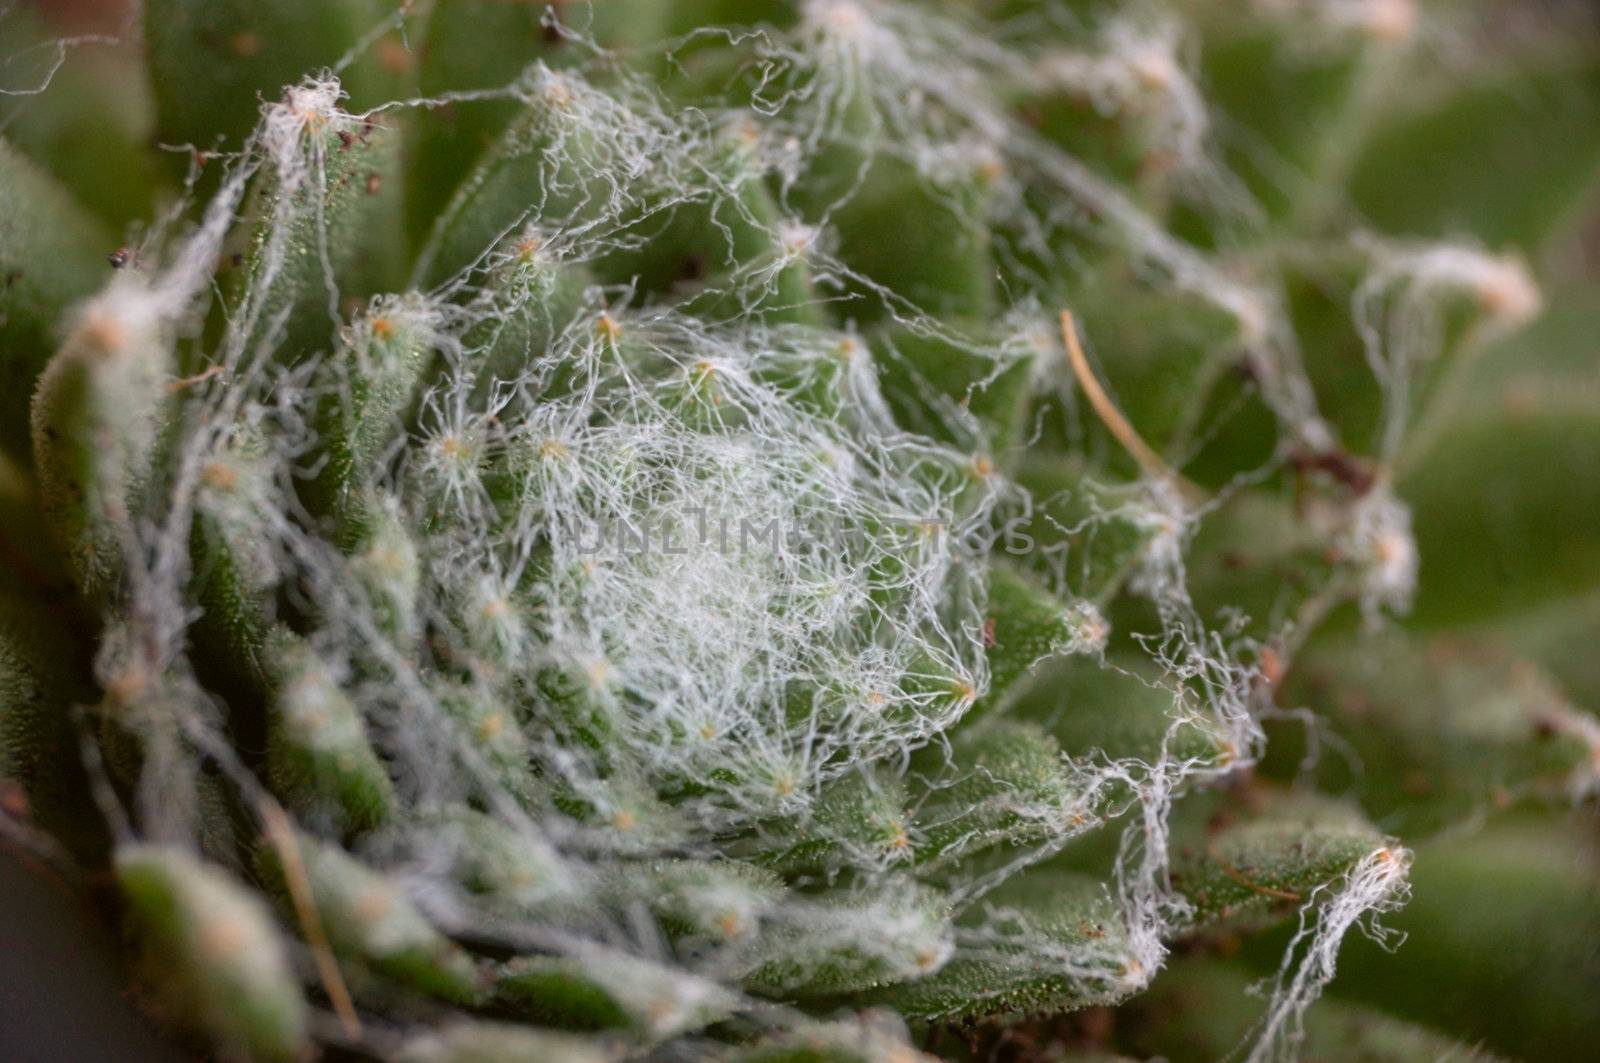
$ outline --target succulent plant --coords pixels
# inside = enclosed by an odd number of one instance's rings
[[[0,546],[0,776],[7,833],[109,888],[151,1006],[225,1059],[719,1059],[769,1063],[949,1058],[1582,1056],[1600,1036],[1600,920],[1591,822],[1572,810],[1600,780],[1600,681],[1587,648],[1600,615],[1593,269],[1580,234],[1600,170],[1600,34],[1583,11],[1387,0],[1087,4],[1065,0],[611,0],[542,4],[486,0],[150,0],[116,39],[67,35],[28,7],[9,11],[0,153]]]

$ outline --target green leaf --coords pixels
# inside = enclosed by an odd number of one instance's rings
[[[312,901],[334,951],[352,964],[357,973],[364,972],[403,987],[452,1002],[466,1004],[483,999],[485,984],[476,960],[434,928],[394,881],[351,856],[337,845],[300,835],[297,840]],[[260,851],[263,873],[279,896],[288,897],[278,854],[264,847]]]
[[[385,839],[406,852],[413,846],[430,855],[447,852],[452,876],[488,914],[516,919],[537,918],[580,919],[595,912],[600,899],[594,891],[595,884],[585,870],[566,860],[544,839],[463,804],[400,825]]]
[[[482,288],[471,305],[477,322],[463,337],[463,350],[476,361],[473,407],[487,406],[492,396],[512,384],[525,383],[529,391],[547,394],[564,392],[568,383],[552,371],[547,378],[532,374],[536,366],[547,361],[554,344],[577,328],[591,328],[603,310],[591,291],[592,279],[584,266],[562,262],[560,249],[548,246],[536,223],[531,224],[509,237],[491,254]],[[515,409],[522,404],[520,394],[509,402],[508,408]]]
[[[1410,431],[1457,367],[1472,360],[1491,331],[1519,323],[1537,308],[1537,292],[1520,261],[1490,257],[1464,245],[1386,246],[1364,249],[1336,246],[1284,257],[1283,272],[1286,305],[1320,414],[1334,427],[1340,444],[1356,453],[1390,460]],[[1375,358],[1384,369],[1381,378],[1372,366]]]
[[[397,286],[405,267],[404,242],[397,223],[400,203],[398,128],[385,116],[363,118],[340,109],[328,83],[308,82],[288,88],[282,102],[274,105],[267,126],[272,135],[268,164],[256,180],[244,226],[249,240],[237,271],[224,279],[235,317],[246,321],[252,342],[274,336],[275,357],[289,365],[330,345],[330,338],[351,303]]]
[[[1054,738],[1035,726],[998,719],[973,731],[963,732],[954,745],[940,784],[916,803],[911,848],[918,863],[938,868],[971,858],[976,853],[1000,844],[1020,845],[1070,834],[1075,808],[1080,821],[1087,819],[1089,797],[1074,777]]]
[[[403,655],[413,653],[422,632],[417,600],[422,578],[422,567],[417,545],[401,518],[400,508],[394,499],[380,492],[373,492],[359,505],[362,516],[359,534],[349,546],[350,572],[366,599],[366,604],[377,627]]]
[[[1251,620],[1246,630],[1258,637],[1274,637],[1313,616],[1316,606],[1342,589],[1351,590],[1360,573],[1359,560],[1342,555],[1339,538],[1318,516],[1323,512],[1340,513],[1353,502],[1347,492],[1339,485],[1323,490],[1240,491],[1206,514],[1194,535],[1186,560],[1190,594],[1200,615],[1210,617],[1227,610]]]
[[[1592,710],[1600,704],[1600,656],[1592,652],[1593,633],[1600,628],[1600,594],[1591,593],[1571,599],[1560,599],[1534,609],[1493,618],[1473,630],[1468,637],[1500,642],[1541,666],[1574,701]]]
[[[627,109],[576,74],[554,71],[538,63],[518,83],[519,110],[499,139],[463,181],[443,211],[439,212],[416,260],[413,283],[430,288],[479,263],[484,251],[535,221],[546,233],[596,217],[610,191],[607,182],[628,184],[639,175],[639,164],[619,158],[611,138],[625,134],[629,124],[637,120]]]
[[[600,47],[625,52],[660,35],[660,22],[675,5],[646,0],[608,0],[604,3],[563,7],[495,0],[450,0],[431,6],[419,71],[420,89],[425,96],[509,88],[535,60],[554,68],[583,63],[593,55],[581,40],[568,39],[568,33],[592,40]],[[408,153],[407,228],[420,239],[474,165],[494,144],[521,109],[517,99],[506,97],[450,101],[416,116],[414,144]]]
[[[1032,496],[1033,512],[999,540],[998,547],[1010,554],[1019,554],[1030,568],[1043,577],[1062,583],[1082,598],[1104,607],[1135,571],[1157,531],[1153,513],[1140,488],[1099,479],[1080,457],[1041,450],[1030,451],[1013,476]]]
[[[1418,639],[1395,634],[1320,647],[1296,661],[1285,703],[1309,705],[1327,724],[1331,741],[1323,751],[1317,774],[1325,790],[1354,790],[1373,818],[1409,838],[1419,838],[1532,793],[1565,801],[1570,788],[1595,772],[1595,757],[1600,754],[1600,722],[1574,708],[1560,690],[1531,662],[1516,658],[1494,643],[1456,638]]]
[[[601,280],[614,284],[633,284],[642,299],[664,298],[686,313],[710,322],[736,321],[751,316],[760,321],[820,324],[823,319],[812,290],[806,256],[819,233],[785,217],[765,184],[755,149],[758,135],[754,127],[737,127],[725,137],[718,155],[706,163],[702,177],[707,189],[686,197],[682,189],[670,188],[640,206],[646,219],[629,229],[629,246],[604,254],[593,266]]]
[[[782,900],[785,889],[781,879],[770,871],[738,860],[704,861],[675,860],[654,862],[648,866],[624,864],[615,869],[611,889],[623,911],[630,905],[647,905],[669,936],[692,943],[731,943],[747,939],[757,931],[761,919]]]
[[[140,845],[123,848],[116,857],[116,878],[127,907],[127,917],[138,938],[143,966],[169,1009],[208,1035],[224,1054],[255,1060],[297,1060],[309,1053],[309,1015],[279,932],[258,897],[220,871],[179,850]]]
[[[720,1063],[931,1063],[932,1058],[916,1051],[886,1023],[879,1025],[865,1018],[857,1021],[809,1022],[798,1024],[797,1028],[768,1036],[754,1043],[740,1046],[719,1057]]]
[[[895,313],[919,312],[939,319],[990,320],[999,308],[987,214],[991,189],[980,164],[966,158],[950,165],[953,172],[934,176],[901,159],[880,155],[872,162],[858,188],[828,216],[839,240],[838,257],[859,276],[850,278],[849,288],[856,298],[837,307],[839,316],[865,325]]]
[[[1500,69],[1479,62],[1462,67],[1462,78],[1445,91],[1400,99],[1366,140],[1350,177],[1349,192],[1355,206],[1376,225],[1389,232],[1436,236],[1470,233],[1495,249],[1511,244],[1532,252],[1567,222],[1600,171],[1600,149],[1591,138],[1572,133],[1600,125],[1600,64],[1591,48],[1559,54],[1565,43],[1545,43]]]
[[[125,284],[113,287],[86,307],[66,340],[43,372],[31,408],[33,447],[44,513],[83,594],[94,602],[112,596],[122,573],[122,548],[134,539],[134,522],[155,469],[159,434],[167,412],[172,359],[171,342],[152,295],[133,277]]]
[[[865,858],[885,866],[910,860],[915,854],[910,834],[911,818],[903,779],[889,772],[857,772],[846,774],[827,786],[805,822],[787,816],[772,824],[770,836],[761,840],[754,860],[762,866],[775,869],[791,880],[810,876],[829,877]]]
[[[984,912],[964,919],[964,924],[990,923],[989,930],[972,932],[974,944],[933,975],[886,990],[875,998],[913,1019],[946,1022],[982,1018],[1053,1014],[1115,1001],[1135,989],[1142,979],[1127,968],[1126,943],[1120,911],[1101,883],[1092,879],[1043,870],[1020,875],[993,893]]]
[[[286,632],[278,632],[272,640],[267,664],[274,689],[268,713],[267,773],[274,790],[307,825],[329,827],[341,832],[371,830],[387,818],[395,807],[392,783],[370,742],[360,711],[308,645]]]
[[[560,959],[527,957],[510,960],[497,975],[494,992],[496,1003],[522,1017],[558,1028],[583,1031],[626,1030],[633,1026],[633,1015],[615,996],[611,988],[596,979],[589,964]]]
[[[438,681],[433,686],[433,692],[446,716],[454,723],[458,740],[473,750],[495,773],[500,783],[509,793],[526,796],[532,792],[534,784],[531,774],[528,737],[520,726],[511,704],[485,683]]]
[[[1305,902],[1316,888],[1333,883],[1367,856],[1395,845],[1349,805],[1307,795],[1274,795],[1266,808],[1230,823],[1227,809],[1205,826],[1203,839],[1192,826],[1176,837],[1171,878],[1173,886],[1193,907],[1189,929],[1229,926],[1257,927],[1275,922]]]
[[[59,335],[61,314],[69,305],[93,292],[110,273],[104,257],[116,248],[113,238],[55,181],[5,139],[0,139],[0,443],[20,458],[29,454],[27,403]]]
[[[936,333],[924,326],[888,325],[869,338],[884,395],[902,428],[952,444],[974,454],[975,475],[985,475],[982,467],[1012,458],[1025,431],[1032,362],[1037,352],[1026,336],[1005,336],[988,327],[977,327],[967,336],[960,329]]]
[[[990,673],[989,689],[971,711],[976,713],[1001,703],[1031,685],[1027,677],[1046,661],[1070,654],[1096,654],[1103,649],[1107,633],[1106,623],[1092,604],[1082,601],[1065,604],[1018,572],[998,564],[991,569],[985,633],[986,657]]]
[[[1149,762],[1159,756],[1164,746],[1170,757],[1222,762],[1237,755],[1215,721],[1169,678],[1156,674],[1138,658],[1125,654],[1112,654],[1106,662],[1075,658],[1042,668],[1037,681],[1007,710],[1009,719],[1030,722],[1045,729],[1069,757],[1082,758],[1098,753],[1112,760],[1134,758]]]
[[[1581,474],[1600,465],[1600,418],[1590,404],[1572,401],[1574,391],[1536,392],[1509,409],[1464,411],[1441,428],[1428,447],[1401,475],[1397,491],[1411,507],[1417,547],[1422,563],[1413,618],[1427,627],[1466,623],[1584,591],[1600,584],[1600,539],[1571,533],[1573,528],[1600,525],[1600,478]]]
[[[940,892],[909,879],[896,879],[857,889],[839,889],[801,901],[797,896],[763,930],[755,946],[754,969],[744,981],[758,992],[781,997],[815,997],[858,992],[872,987],[918,979],[938,969],[951,953],[951,933],[947,900]]]
[[[1068,304],[1076,316],[1081,336],[1110,395],[1134,429],[1151,447],[1181,465],[1207,426],[1199,418],[1221,375],[1243,352],[1239,320],[1209,300],[1193,294],[1155,289],[1120,275],[1118,270],[1104,270],[1072,286]],[[1140,471],[1121,445],[1109,436],[1080,400],[1079,409],[1092,436],[1083,447],[1119,473],[1132,478]],[[1074,438],[1075,434],[1063,433],[1062,439]]]
[[[0,784],[14,813],[70,843],[75,850],[98,849],[104,833],[88,795],[88,782],[78,750],[78,736],[70,715],[73,705],[89,703],[93,692],[86,680],[86,664],[76,646],[74,628],[36,597],[12,586],[0,583]]]
[[[300,497],[314,516],[332,518],[335,540],[350,543],[362,534],[371,487],[380,477],[379,459],[388,443],[401,433],[415,393],[435,350],[437,315],[421,296],[412,295],[376,298],[363,315],[345,330],[337,355],[320,363],[312,386],[322,391],[313,419],[320,445],[306,463],[317,471],[300,486]]]
[[[1397,23],[1390,34],[1381,25],[1338,27],[1332,7],[1319,19],[1320,9],[1262,9],[1245,17],[1224,5],[1202,5],[1203,40],[1200,72],[1208,103],[1218,112],[1224,161],[1239,176],[1269,218],[1317,217],[1316,205],[1326,205],[1330,190],[1318,183],[1330,172],[1339,173],[1345,164],[1339,155],[1361,121],[1365,90],[1379,72],[1405,59],[1408,26]],[[1395,4],[1397,19],[1410,14],[1410,8]]]
[[[1386,918],[1386,923],[1406,935],[1406,942],[1393,954],[1366,940],[1350,940],[1342,951],[1330,993],[1443,1029],[1518,1059],[1581,1058],[1600,1035],[1600,1012],[1594,1007],[1595,987],[1600,984],[1600,956],[1593,944],[1600,936],[1600,880],[1581,833],[1569,827],[1520,815],[1497,819],[1475,832],[1455,832],[1417,847],[1411,871],[1412,898],[1403,910]]]
[[[640,957],[594,948],[575,958],[518,957],[501,966],[495,985],[495,1003],[517,1014],[557,1028],[584,1031],[623,1030],[645,1040],[659,1040],[721,1021],[733,1011],[736,997],[719,985]]]
[[[232,438],[223,439],[203,466],[195,496],[195,518],[190,540],[195,594],[202,613],[191,629],[191,636],[220,673],[248,688],[263,689],[268,671],[264,658],[275,607],[274,596],[283,576],[270,531],[281,504],[261,439],[244,428]]]

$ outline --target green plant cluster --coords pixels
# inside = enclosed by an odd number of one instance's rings
[[[901,1061],[924,1058],[1579,1059],[1600,1039],[1600,879],[1587,803],[1600,788],[1600,536],[1600,304],[1589,224],[1600,196],[1600,28],[1580,10],[1436,0],[592,0],[276,0],[150,0],[118,39],[70,35],[27,5],[0,19],[0,824],[70,875],[105,879],[151,1009],[222,1059]]]

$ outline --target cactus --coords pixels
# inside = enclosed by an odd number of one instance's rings
[[[882,1061],[1038,1050],[1025,1058],[1576,1057],[1600,1035],[1596,863],[1575,842],[1600,783],[1600,683],[1584,643],[1600,588],[1592,336],[1600,318],[1577,224],[1599,200],[1600,28],[1579,12],[1546,11],[1502,36],[1479,6],[1408,0],[1081,4],[1067,0],[598,0],[582,3],[148,0],[141,40],[68,34],[28,7],[9,11],[0,141],[0,524],[0,817],[49,858],[111,873],[141,977],[173,1031],[228,1058],[615,1059]],[[149,86],[110,111],[114,72]]]

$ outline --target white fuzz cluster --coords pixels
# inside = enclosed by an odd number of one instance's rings
[[[1445,342],[1453,300],[1483,314],[1483,329],[1496,334],[1508,332],[1534,318],[1542,305],[1541,295],[1525,263],[1513,256],[1492,256],[1474,248],[1459,245],[1393,246],[1375,241],[1363,241],[1375,264],[1352,296],[1352,315],[1363,341],[1367,361],[1383,392],[1383,419],[1379,455],[1385,461],[1393,461],[1411,423],[1414,411],[1413,384],[1432,366]]]
[[[1401,615],[1409,611],[1416,586],[1419,560],[1411,525],[1410,511],[1393,493],[1387,485],[1380,484],[1363,496],[1350,510],[1341,549],[1345,556],[1354,561],[1360,574],[1360,605],[1369,622],[1376,621],[1381,610]]]
[[[1173,26],[1160,26],[1152,30],[1128,21],[1112,21],[1102,32],[1104,42],[1100,50],[1089,52],[1057,52],[1046,55],[1038,64],[1037,76],[1045,87],[1085,96],[1104,114],[1113,115],[1126,112],[1148,117],[1155,123],[1155,135],[1165,150],[1172,152],[1179,166],[1205,166],[1205,141],[1208,130],[1208,113],[1197,86],[1184,70],[1176,48],[1180,40]]]

